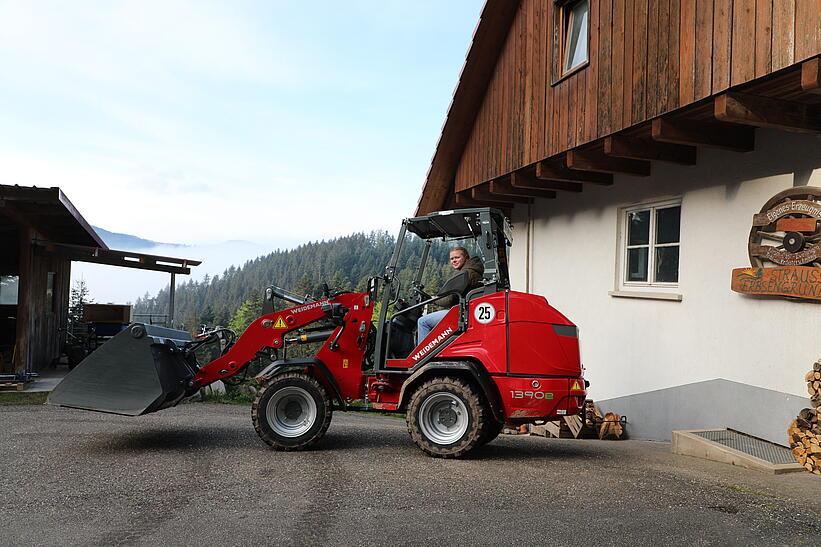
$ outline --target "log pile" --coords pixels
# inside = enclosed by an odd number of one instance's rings
[[[601,439],[616,440],[624,438],[624,429],[620,415],[609,412],[603,415],[593,400],[586,400],[583,414],[579,415],[565,416],[560,420],[533,425],[530,429],[530,434],[544,437],[563,438]]]
[[[618,440],[624,437],[624,429],[621,416],[615,413],[608,412],[603,415],[596,404],[591,400],[586,400],[584,409],[585,423],[587,430],[593,432],[590,438],[597,437],[600,439]]]
[[[598,432],[599,439],[605,439],[616,440],[621,439],[624,433],[624,429],[621,420],[621,416],[612,412],[608,412],[604,416],[603,420]]]
[[[808,471],[821,476],[821,359],[813,365],[813,369],[809,371],[805,377],[812,407],[803,409],[791,424],[788,430],[788,437],[793,454],[797,462]]]

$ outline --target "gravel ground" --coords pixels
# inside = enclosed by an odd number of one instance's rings
[[[410,442],[403,420],[390,417],[337,413],[319,450],[300,453],[275,453],[259,440],[251,425],[249,408],[214,404],[188,404],[138,419],[42,406],[0,407],[0,437],[2,544],[9,545],[228,544],[491,544],[807,544],[821,544],[821,478],[804,473],[776,476],[671,454],[666,443],[584,441],[502,436],[466,461],[437,460],[427,457]]]

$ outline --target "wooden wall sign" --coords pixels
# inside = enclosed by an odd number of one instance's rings
[[[797,267],[757,268],[738,268],[733,270],[731,287],[733,291],[746,294],[785,296],[804,299],[821,300],[821,268],[805,267]]]
[[[752,268],[735,268],[732,272],[731,287],[733,291],[745,294],[766,295],[821,301],[821,187],[799,187],[786,190],[777,194],[766,203],[759,213],[754,215],[748,242],[748,252]]]

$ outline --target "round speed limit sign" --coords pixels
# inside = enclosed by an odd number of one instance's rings
[[[495,308],[492,304],[488,303],[479,303],[475,308],[474,313],[474,317],[476,321],[482,324],[487,324],[494,320],[496,316],[496,312]]]

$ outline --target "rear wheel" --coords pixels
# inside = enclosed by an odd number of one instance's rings
[[[482,446],[494,440],[501,432],[504,427],[504,423],[496,421],[493,417],[489,417],[486,421],[478,445]]]
[[[470,384],[458,378],[446,377],[436,377],[422,384],[411,397],[406,416],[409,433],[414,442],[426,453],[435,457],[458,458],[466,455],[479,445],[485,425],[485,421],[489,419],[489,412],[483,399]]]
[[[285,373],[270,380],[258,394],[252,406],[252,422],[261,439],[277,450],[304,450],[316,444],[325,434],[330,424],[332,416],[332,406],[326,390],[315,378],[301,373]]]

